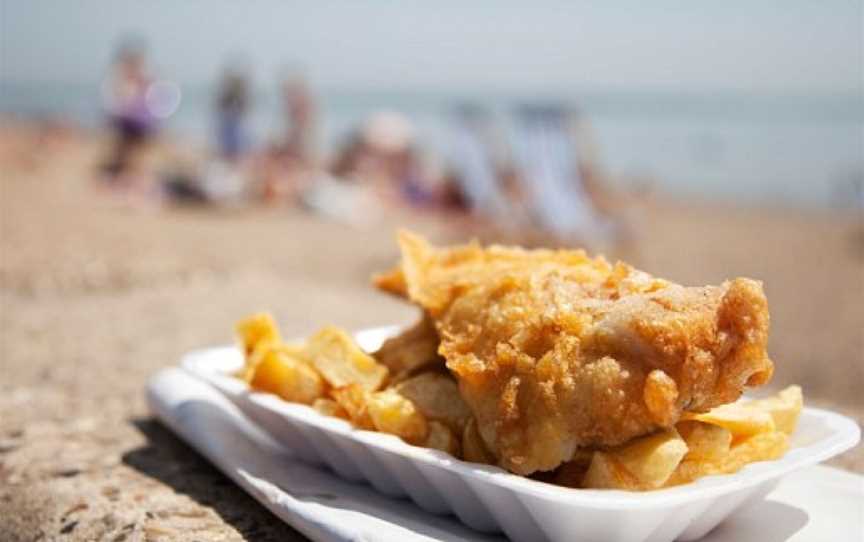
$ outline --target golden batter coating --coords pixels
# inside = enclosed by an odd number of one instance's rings
[[[476,243],[445,249],[432,248],[423,238],[403,231],[398,238],[403,258],[399,267],[375,279],[380,288],[404,296],[421,306],[432,317],[440,339],[439,352],[458,379],[461,393],[472,410],[484,442],[502,467],[521,475],[550,470],[571,459],[577,448],[615,445],[677,422],[683,411],[701,411],[738,399],[745,385],[761,385],[769,379],[774,368],[766,353],[769,319],[766,300],[759,282],[738,277],[719,286],[685,287],[651,276],[622,263],[611,265],[602,258],[590,258],[582,251],[527,250],[497,246],[482,248]]]

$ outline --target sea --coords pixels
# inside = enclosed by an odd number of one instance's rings
[[[362,90],[325,90],[316,95],[320,121],[319,138],[325,152],[332,152],[371,114],[382,111],[399,112],[413,123],[418,147],[434,160],[444,161],[453,129],[453,109],[467,103],[487,109],[505,134],[514,126],[514,111],[523,104],[565,104],[576,108],[588,122],[600,162],[619,188],[648,184],[657,191],[683,197],[757,204],[819,208],[860,208],[864,190],[864,98],[860,95],[780,95],[735,93],[632,91],[577,91],[544,95],[494,92],[441,92]],[[95,128],[105,122],[98,85],[38,85],[4,83],[0,95],[0,113],[24,117],[64,117]],[[204,87],[181,88],[181,100],[175,112],[162,122],[164,132],[202,144],[209,144],[213,125],[213,91]],[[283,131],[283,117],[277,92],[256,91],[248,124],[252,140],[261,145]]]

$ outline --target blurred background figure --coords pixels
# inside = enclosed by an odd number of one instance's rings
[[[280,117],[283,122],[278,136],[264,151],[259,160],[257,175],[261,199],[270,204],[295,204],[299,202],[304,191],[308,190],[321,174],[317,145],[318,121],[314,96],[306,80],[299,73],[292,73],[279,82],[278,99],[281,109]]]
[[[175,160],[165,177],[163,184],[167,197],[173,202],[187,204],[207,204],[225,206],[233,206],[244,203],[247,194],[250,163],[249,157],[252,146],[248,123],[249,114],[252,107],[252,89],[243,61],[234,60],[223,68],[213,97],[213,152],[195,157],[186,156],[183,160]]]
[[[216,134],[218,153],[220,158],[230,163],[238,161],[249,147],[249,143],[246,123],[250,105],[250,90],[247,78],[239,66],[229,66],[224,71],[219,87],[215,105],[216,117]]]
[[[305,78],[297,72],[285,78],[282,84],[282,94],[285,123],[285,133],[283,143],[285,152],[307,165],[312,165],[317,158],[317,106],[313,95]]]
[[[113,135],[112,149],[104,168],[108,180],[113,186],[125,189],[142,188],[144,183],[141,165],[142,153],[155,130],[156,120],[148,103],[148,96],[153,80],[149,71],[144,42],[137,38],[127,38],[117,48],[111,70],[103,85],[103,97]]]
[[[337,150],[330,166],[331,172],[337,177],[346,181],[358,182],[372,170],[371,155],[360,129],[355,128],[344,137]]]
[[[424,173],[413,148],[414,129],[409,120],[399,113],[388,111],[374,112],[365,119],[349,134],[329,165],[329,173],[306,191],[305,202],[309,208],[331,217],[345,213],[355,216],[355,212],[347,212],[346,208],[361,209],[367,216],[362,220],[351,219],[355,223],[380,220],[387,212],[406,207],[422,207],[430,202],[431,196],[423,180]]]
[[[415,150],[415,129],[410,120],[400,113],[393,111],[381,111],[371,114],[364,122],[361,130],[365,157],[365,165],[369,168],[366,174],[382,199],[392,205],[406,204],[420,207],[429,201],[429,195],[423,182],[422,175]]]

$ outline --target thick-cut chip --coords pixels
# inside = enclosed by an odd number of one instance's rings
[[[775,459],[781,456],[788,450],[789,442],[788,437],[785,433],[778,431],[755,435],[733,446],[729,454],[733,461],[737,463],[739,468],[745,464],[757,461],[762,461]]]
[[[271,350],[279,347],[280,343],[276,341],[268,340],[263,340],[256,343],[251,352],[245,355],[244,365],[235,374],[236,377],[250,384],[253,376],[257,367],[264,358],[266,353]]]
[[[276,351],[290,357],[295,360],[303,362],[309,365],[303,354],[303,347],[295,344],[288,344],[273,340],[267,339],[256,342],[253,351],[246,358],[244,367],[240,369],[236,376],[250,384],[257,367],[271,351]]]
[[[394,389],[388,389],[383,391],[371,393],[367,400],[369,414],[376,429],[382,432],[393,434],[412,444],[422,444],[426,439],[428,432],[428,426],[427,421],[411,400],[407,399]]]
[[[635,439],[627,444],[610,450],[606,452],[638,480],[640,486],[647,489],[660,487],[670,476],[687,452],[687,445],[678,433],[673,429]]]
[[[346,411],[351,422],[357,427],[363,429],[374,430],[375,426],[369,413],[368,404],[370,393],[358,384],[349,384],[349,385],[331,390],[331,397]]]
[[[423,446],[429,448],[437,449],[448,453],[455,457],[460,457],[461,447],[459,439],[450,427],[433,419],[428,422],[428,434]]]
[[[329,326],[322,329],[310,338],[305,350],[306,356],[329,384],[335,388],[343,387],[352,384],[357,384],[368,391],[376,391],[387,377],[388,369],[363,351],[345,331],[333,326]]]
[[[463,459],[466,461],[485,464],[494,464],[495,460],[494,456],[488,451],[478,429],[476,420],[472,417],[465,427],[462,437],[462,449]]]
[[[373,356],[390,370],[391,383],[400,382],[425,367],[444,367],[444,360],[437,352],[440,341],[431,319],[425,313],[423,319],[415,325],[398,335],[387,340]]]
[[[255,365],[250,384],[253,389],[274,393],[287,401],[309,404],[324,394],[325,385],[320,375],[304,361],[293,357],[278,348],[272,348],[263,352]]]
[[[724,462],[721,457],[714,461],[707,461],[700,459],[686,459],[681,462],[667,481],[664,487],[669,487],[688,483],[705,476],[726,473]],[[734,472],[734,470],[730,470],[727,472]]]
[[[332,399],[322,397],[315,400],[312,405],[313,409],[324,415],[346,419],[350,419],[350,418],[347,412],[339,403]]]
[[[668,480],[687,452],[687,446],[676,430],[667,430],[637,439],[623,446],[603,452],[595,452],[582,482],[584,488],[636,490],[653,489],[661,486]]]
[[[760,433],[773,431],[775,427],[774,421],[770,413],[750,408],[741,403],[731,403],[714,408],[704,413],[692,413],[686,412],[682,415],[681,420],[694,420],[724,427],[730,430],[735,438],[745,438]]]
[[[693,420],[679,422],[676,426],[679,433],[689,448],[684,460],[716,460],[728,454],[732,441],[732,433],[724,427]]]
[[[803,397],[801,388],[798,386],[791,386],[786,388],[774,396],[763,399],[746,402],[743,406],[769,413],[773,419],[777,430],[784,432],[788,435],[794,432],[801,411],[803,407]]]
[[[778,431],[771,431],[754,435],[733,446],[728,453],[713,460],[697,459],[685,459],[674,472],[665,485],[672,486],[687,483],[707,475],[735,473],[745,465],[752,462],[776,459],[784,454],[788,448],[788,438],[785,433]]]
[[[274,319],[269,313],[258,313],[238,321],[235,327],[243,348],[245,356],[249,356],[253,352],[258,344],[265,341],[275,343],[281,342],[280,334]]]
[[[462,433],[468,421],[471,417],[471,411],[460,395],[458,386],[453,378],[441,373],[427,372],[408,379],[396,385],[395,389],[401,394],[411,400],[426,418],[444,423],[458,434]]]
[[[611,454],[599,451],[594,453],[589,467],[582,481],[582,487],[596,489],[609,489],[638,490],[642,489],[640,482],[619,463]]]

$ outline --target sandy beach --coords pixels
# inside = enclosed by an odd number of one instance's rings
[[[395,262],[394,227],[407,225],[442,241],[448,229],[430,218],[389,218],[360,229],[325,221],[302,211],[279,208],[210,211],[134,209],[118,206],[96,193],[91,176],[102,149],[92,136],[69,134],[48,136],[28,127],[0,128],[0,194],[2,225],[0,236],[0,540],[258,540],[300,539],[149,416],[142,391],[149,376],[195,347],[231,342],[233,321],[255,310],[272,310],[287,335],[304,335],[329,322],[351,329],[412,321],[415,310],[371,289],[368,275]],[[716,283],[738,275],[764,280],[772,317],[771,354],[777,367],[771,388],[801,383],[807,404],[835,409],[864,423],[864,403],[860,390],[864,375],[864,239],[861,217],[845,212],[746,207],[660,197],[645,203],[639,225],[639,268],[688,284]],[[829,463],[864,474],[864,449],[860,446]]]

